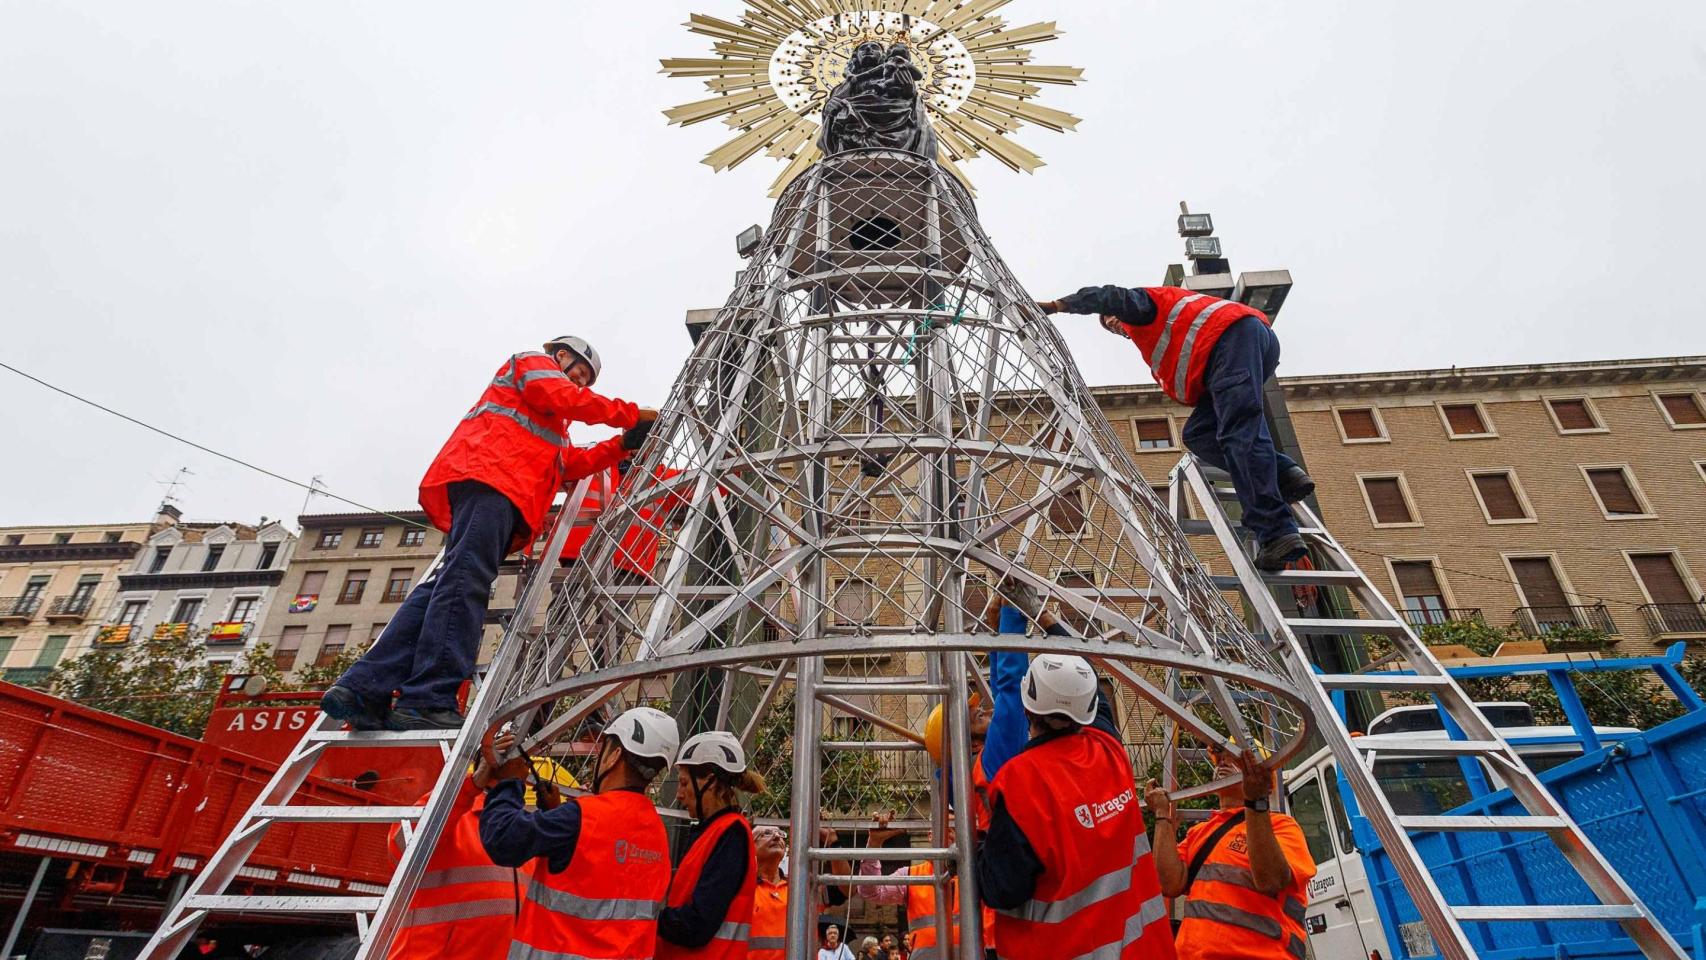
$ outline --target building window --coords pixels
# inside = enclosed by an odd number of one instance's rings
[[[1411,561],[1396,561],[1392,561],[1392,572],[1400,594],[1403,608],[1410,623],[1416,626],[1445,623],[1449,618],[1448,605],[1431,560]]]
[[[1402,475],[1359,476],[1367,506],[1373,525],[1377,527],[1421,526]]]
[[[373,623],[370,627],[367,644],[371,645],[376,642],[382,634],[387,624],[385,623]]]
[[[1339,408],[1334,411],[1343,443],[1390,442],[1383,420],[1373,406],[1360,408]]]
[[[399,545],[403,547],[416,547],[424,545],[425,535],[425,530],[421,529],[412,528],[403,530]]]
[[[51,668],[57,665],[70,640],[70,635],[49,635],[45,639],[42,647],[37,656],[34,666],[40,668]]]
[[[1581,467],[1604,516],[1608,519],[1625,519],[1649,517],[1653,515],[1642,496],[1631,472],[1626,466],[1618,465]]]
[[[1629,562],[1642,586],[1646,596],[1652,604],[1662,605],[1696,606],[1700,595],[1692,588],[1681,566],[1681,558],[1673,551],[1650,553],[1629,553]],[[1697,617],[1701,614],[1697,608],[1694,613]]]
[[[337,602],[341,604],[348,604],[360,602],[369,576],[369,570],[351,570],[347,574],[338,598]]]
[[[1558,627],[1574,627],[1579,625],[1575,610],[1552,558],[1545,556],[1507,558],[1524,606],[1529,614],[1529,624],[1535,633],[1543,633]]]
[[[1056,600],[1057,616],[1079,637],[1089,636],[1091,624],[1089,616],[1064,601]],[[1066,590],[1077,591],[1092,589],[1097,585],[1093,571],[1077,570],[1060,571],[1053,580],[1058,586]]]
[[[259,597],[238,597],[233,600],[231,609],[227,618],[228,622],[249,622],[253,620],[256,609],[259,603]]]
[[[1468,403],[1440,404],[1438,408],[1448,436],[1453,439],[1477,438],[1496,436],[1484,409],[1478,401]]]
[[[391,603],[400,602],[406,597],[412,580],[413,568],[391,570],[388,579],[386,588],[382,598],[382,602]]]
[[[1607,432],[1594,407],[1586,397],[1580,398],[1549,398],[1546,402],[1547,407],[1560,434]]]
[[[55,533],[53,537],[53,544],[58,545],[70,544],[71,540],[71,533],[60,532],[62,533]]]
[[[15,645],[17,638],[16,636],[0,636],[0,678],[3,678],[3,669],[7,658]]]
[[[834,584],[832,605],[837,623],[844,625],[867,625],[875,622],[877,590],[871,582],[861,577],[855,577],[842,580]]]
[[[276,665],[282,670],[290,670],[294,665],[299,654],[306,631],[306,626],[286,626],[281,632],[278,645],[274,655]]]
[[[348,624],[328,626],[316,660],[316,665],[322,667],[330,665],[338,656],[342,654],[347,644],[350,628]]]
[[[180,598],[177,603],[169,622],[176,624],[193,624],[200,612],[204,602],[204,598]]]
[[[1670,426],[1674,429],[1695,429],[1706,428],[1706,407],[1703,407],[1699,394],[1691,392],[1654,394],[1657,403]]]
[[[123,605],[121,612],[116,622],[120,625],[138,626],[149,604],[148,600],[126,600]]]
[[[167,546],[156,547],[148,572],[152,574],[161,572],[164,568],[170,555],[172,547]]]
[[[1534,522],[1534,518],[1518,485],[1514,472],[1506,470],[1481,472],[1477,471],[1470,472],[1471,481],[1485,518],[1490,523]]]
[[[1167,417],[1134,419],[1132,423],[1137,450],[1168,450],[1177,448],[1172,431],[1171,419]]]
[[[225,544],[214,544],[209,546],[203,560],[201,568],[202,572],[209,572],[215,570],[225,550]]]
[[[6,546],[12,546],[21,545],[23,541],[23,536],[20,534],[8,534],[6,537]]]
[[[120,543],[122,538],[122,533],[118,531],[109,531],[104,534],[104,543]]]
[[[344,531],[340,529],[336,530],[327,529],[321,531],[315,545],[315,549],[337,549],[341,544]]]
[[[310,571],[305,573],[297,592],[289,608],[289,613],[305,613],[315,610],[326,576],[326,571]]]
[[[260,570],[270,569],[275,561],[277,556],[279,545],[275,543],[268,543],[263,545],[261,555],[256,568]]]
[[[1171,490],[1169,484],[1153,484],[1150,488],[1164,510],[1171,511]],[[1197,519],[1194,500],[1186,486],[1181,492],[1183,503],[1184,518]]]
[[[1084,534],[1088,521],[1088,490],[1080,486],[1054,498],[1047,508],[1047,519],[1051,536],[1058,539],[1076,538]]]
[[[358,549],[377,548],[382,546],[384,528],[365,528],[361,530],[357,546]]]

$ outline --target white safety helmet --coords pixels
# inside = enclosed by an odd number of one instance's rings
[[[559,349],[566,349],[587,363],[592,374],[589,386],[597,381],[602,366],[600,357],[588,341],[581,337],[564,335],[546,342],[543,346],[543,351],[552,356]]]
[[[621,714],[604,729],[604,735],[614,737],[628,753],[640,757],[658,759],[665,766],[672,764],[680,744],[679,731],[676,721],[662,711],[649,707],[636,707]]]
[[[711,765],[731,774],[741,774],[747,770],[747,763],[743,747],[736,736],[727,731],[709,731],[692,736],[683,746],[676,762],[676,766],[690,766]]]
[[[1088,724],[1094,719],[1096,699],[1098,693],[1096,676],[1088,661],[1081,657],[1047,653],[1034,658],[1027,671],[1022,691],[1022,701],[1027,712],[1039,716],[1059,715],[1081,724]]]

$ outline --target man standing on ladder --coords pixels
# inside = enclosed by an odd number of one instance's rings
[[[1146,802],[1155,820],[1154,857],[1163,892],[1170,897],[1185,896],[1176,944],[1179,960],[1304,960],[1307,938],[1303,924],[1308,899],[1306,887],[1317,871],[1303,831],[1292,817],[1268,810],[1274,776],[1248,752],[1236,760],[1218,746],[1209,747],[1216,780],[1240,776],[1240,781],[1220,791],[1220,808],[1212,818],[1191,828],[1181,845],[1176,842],[1175,808],[1171,799],[1152,779],[1146,786]]]
[[[1260,545],[1254,562],[1262,570],[1277,570],[1308,552],[1288,505],[1305,499],[1315,490],[1313,480],[1294,460],[1277,450],[1265,420],[1263,386],[1279,365],[1280,345],[1266,315],[1249,306],[1176,287],[1138,288],[1087,287],[1068,297],[1037,304],[1045,313],[1098,314],[1105,330],[1134,341],[1164,393],[1176,402],[1195,408],[1182,430],[1184,444],[1196,458],[1231,475],[1242,509],[1242,523],[1255,534]]]
[[[502,557],[532,543],[556,494],[565,483],[608,469],[641,444],[657,414],[624,401],[608,399],[591,391],[602,366],[597,353],[580,337],[564,336],[545,343],[544,351],[515,354],[505,363],[433,461],[420,485],[420,503],[433,525],[448,535],[438,573],[415,586],[374,645],[322,698],[322,711],[358,730],[460,728],[463,718],[455,707],[459,688],[472,674],[491,591]],[[572,421],[622,428],[628,432],[582,451],[568,444],[567,427]]]
[[[1099,695],[1096,675],[1086,659],[1049,653],[1035,658],[1025,676],[1022,698],[1032,737],[1023,750],[1002,766],[991,784],[991,822],[977,849],[977,879],[983,902],[996,909],[995,934],[1000,956],[1016,960],[1067,960],[1088,955],[1173,960],[1173,937],[1144,829],[1130,760],[1113,724],[1111,705]],[[1107,877],[1125,877],[1125,882],[1107,882]]]

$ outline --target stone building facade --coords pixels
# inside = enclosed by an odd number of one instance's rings
[[[154,528],[149,522],[110,524],[0,527],[0,677],[18,683],[36,683],[58,664],[86,652],[118,587],[118,577],[138,553]]]

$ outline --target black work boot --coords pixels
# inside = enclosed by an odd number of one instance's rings
[[[1285,569],[1287,563],[1301,558],[1307,554],[1307,546],[1301,535],[1293,532],[1262,544],[1254,560],[1256,568],[1266,571],[1276,571]]]
[[[402,729],[393,721],[389,703],[380,703],[363,698],[348,687],[334,685],[322,695],[321,710],[334,719],[346,722],[355,731],[378,731]]]
[[[411,730],[444,729],[459,729],[464,723],[464,716],[453,708],[397,708],[391,716],[398,729]]]
[[[1286,469],[1279,478],[1279,490],[1285,502],[1289,504],[1300,502],[1313,494],[1317,486],[1310,475],[1299,466],[1293,466]]]

